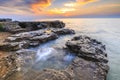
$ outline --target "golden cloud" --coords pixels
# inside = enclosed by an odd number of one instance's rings
[[[72,2],[66,3],[63,5],[66,7],[77,7],[90,3],[98,1],[99,0],[76,0],[76,2]]]
[[[35,3],[31,5],[31,7],[35,14],[37,14],[41,13],[41,11],[45,8],[49,7],[51,4],[52,0],[41,0],[37,3]]]
[[[93,2],[96,2],[98,0],[76,0],[77,3],[81,4],[85,4]]]
[[[63,14],[67,12],[71,12],[77,10],[74,8],[59,8],[61,9],[54,8],[56,9],[52,9],[48,11],[49,13],[58,14]]]

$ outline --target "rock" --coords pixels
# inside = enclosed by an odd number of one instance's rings
[[[23,42],[6,42],[2,44],[0,44],[0,50],[7,51],[15,51],[21,49],[30,47],[29,46],[29,42],[25,41],[21,41]]]
[[[43,29],[48,27],[48,24],[44,23],[41,23],[37,25],[38,30],[39,29]]]
[[[61,22],[63,21],[56,20],[58,21],[53,21],[51,22],[51,26],[49,27],[56,28],[64,28],[65,27],[65,23]]]
[[[46,41],[57,39],[59,37],[54,33],[46,34],[45,32],[45,34],[40,36],[36,36],[32,38],[30,38],[30,41],[39,41],[39,43],[48,42]]]
[[[73,76],[73,80],[106,80],[106,78],[109,68],[107,64],[104,64],[100,62],[94,62],[90,61],[77,57],[76,57],[71,65],[69,65],[69,67],[65,70],[69,73],[72,73],[74,77]]]
[[[0,59],[0,80],[5,80],[12,74],[17,70],[16,59],[16,55],[15,54],[11,54],[5,57],[1,58]]]
[[[36,52],[32,50],[26,49],[22,49],[15,52],[17,53],[15,54],[20,55],[24,55],[35,54]]]
[[[41,22],[19,22],[19,24],[21,27],[26,29],[30,31],[41,29],[48,28],[61,28],[65,27],[65,24],[61,21],[45,21]]]
[[[52,29],[46,29],[33,31],[20,33],[12,35],[5,40],[3,44],[0,44],[0,50],[14,51],[17,50],[24,49],[28,48],[32,46],[33,47],[37,46],[42,43],[52,40],[57,39],[59,35],[64,34],[64,35],[67,34],[72,34],[75,32],[73,30],[67,29],[61,28],[63,29],[56,29],[50,28]]]
[[[35,71],[33,69],[29,71],[24,73],[25,74],[21,76],[23,80],[106,80],[107,75],[109,68],[107,62],[108,62],[107,57],[107,55],[105,51],[105,46],[100,42],[99,42],[96,40],[86,36],[79,36],[75,37],[71,40],[66,42],[66,44],[67,48],[56,48],[59,54],[59,50],[61,50],[66,53],[72,51],[71,55],[72,54],[76,54],[76,56],[74,60],[65,68],[61,70],[53,69],[47,69]],[[23,62],[30,61],[34,60],[36,52],[37,51],[34,51],[26,49],[23,49],[16,52],[16,53],[18,56],[17,60],[19,64],[16,65],[20,67],[25,64]],[[14,79],[16,79],[14,75],[10,76],[9,78],[9,80],[11,80],[11,78],[10,78],[11,76],[13,80]],[[37,41],[36,39],[40,39],[39,38],[35,38],[35,40]],[[98,51],[101,50],[100,52]],[[100,55],[100,59],[99,57]],[[102,59],[101,57],[102,55]],[[20,62],[19,60],[20,58]],[[53,65],[52,63],[51,65]],[[33,63],[32,64],[33,66]]]
[[[3,24],[2,22],[4,29],[4,31],[12,33],[16,33],[28,31],[26,29],[22,28],[18,25],[18,22],[4,22]]]
[[[35,80],[73,80],[71,75],[65,71],[61,71],[52,69],[46,69],[42,71],[39,73],[40,74],[36,76],[38,77],[34,79]],[[33,79],[28,78],[30,79],[27,80],[33,80]],[[26,80],[26,79],[25,78],[25,80]]]
[[[97,41],[86,36],[77,36],[79,37],[74,37],[72,40],[67,42],[66,45],[69,49],[76,53],[78,56],[83,58],[87,60],[91,60],[95,62],[102,62],[107,63],[108,62],[107,57],[107,55],[105,49],[105,45],[104,45],[101,43]]]
[[[70,29],[60,28],[62,29],[53,29],[52,31],[58,35],[69,34],[75,34],[75,31]]]

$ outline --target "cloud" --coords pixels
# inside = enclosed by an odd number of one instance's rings
[[[81,3],[86,3],[98,1],[96,0],[76,0],[76,2]]]
[[[89,3],[92,3],[97,1],[99,0],[76,0],[76,2],[69,2],[64,4],[64,6],[69,7],[77,7],[85,5]]]
[[[31,7],[35,14],[38,14],[42,12],[43,10],[44,9],[50,6],[52,2],[52,0],[39,0],[39,2],[32,4],[31,3]]]
[[[44,9],[50,6],[52,1],[53,0],[0,0],[0,13],[5,14],[29,14],[27,13],[31,14],[35,14],[33,13],[37,14],[41,13],[43,9]],[[7,13],[8,12],[10,13]]]
[[[67,12],[72,12],[76,10],[75,8],[53,8],[55,9],[50,9],[48,12],[48,13],[53,14],[63,14]]]
[[[23,16],[21,15],[32,16],[49,17],[57,17],[55,16],[64,17],[76,16],[93,15],[97,15],[97,14],[101,15],[114,14],[118,14],[116,13],[120,14],[119,7],[120,9],[120,4],[118,3],[111,3],[113,4],[107,3],[103,3],[103,1],[100,2],[96,4],[94,4],[94,2],[99,1],[100,1],[100,0],[0,0],[0,18],[2,14],[3,15],[19,15]],[[91,5],[86,5],[89,4]]]

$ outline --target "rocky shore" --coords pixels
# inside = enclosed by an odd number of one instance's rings
[[[75,55],[75,57],[71,63],[65,68],[60,70],[54,69],[55,68],[51,69],[47,68],[48,69],[43,69],[42,71],[38,71],[36,72],[32,70],[29,71],[29,73],[27,72],[24,74],[18,77],[15,76],[17,72],[21,72],[21,67],[27,59],[32,59],[34,55],[35,57],[36,51],[30,50],[27,48],[33,47],[37,47],[37,46],[49,41],[54,40],[58,38],[62,35],[70,34],[69,35],[75,34],[75,31],[70,29],[66,29],[64,23],[60,21],[51,21],[47,22],[18,22],[14,24],[17,25],[17,28],[15,27],[8,28],[8,26],[5,26],[7,24],[4,24],[5,29],[7,31],[13,34],[11,35],[5,39],[1,44],[0,42],[0,50],[3,51],[8,51],[8,55],[4,57],[0,58],[0,80],[45,80],[106,80],[106,78],[109,68],[107,63],[108,63],[107,55],[105,45],[104,45],[100,42],[87,36],[82,36],[84,35],[77,36],[70,40],[65,43],[66,47],[62,48],[54,48],[59,54],[62,53],[58,50],[62,50],[62,52],[70,52]],[[22,61],[20,58],[18,57],[22,57]],[[52,56],[53,58],[55,57],[53,56]],[[50,64],[53,65],[55,64]],[[19,25],[19,29],[18,27]]]

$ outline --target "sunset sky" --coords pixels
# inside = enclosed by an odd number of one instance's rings
[[[88,17],[120,17],[120,0],[0,0],[0,18],[12,18],[18,20],[26,19],[30,20],[46,18],[71,18]]]

